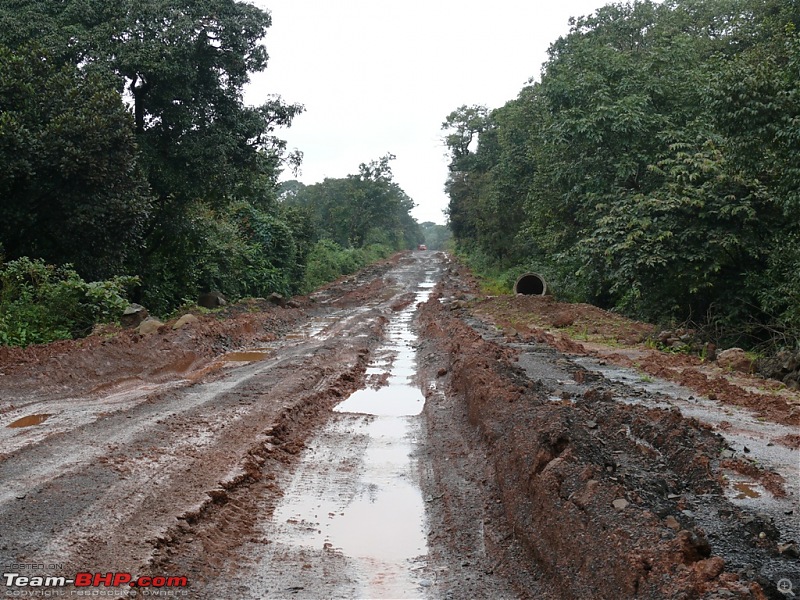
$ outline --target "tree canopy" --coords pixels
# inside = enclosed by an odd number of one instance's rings
[[[397,250],[414,247],[423,240],[418,224],[409,214],[415,203],[393,179],[390,162],[396,157],[389,153],[379,159],[360,164],[357,174],[351,174],[344,178],[327,178],[323,182],[307,186],[292,181],[282,185],[284,202],[309,209],[319,237],[329,239],[344,247],[358,247],[378,243]]]
[[[570,32],[552,44],[539,81],[531,81],[517,97],[498,109],[464,106],[450,114],[442,125],[451,157],[448,183],[450,223],[459,246],[509,270],[532,268],[544,273],[566,296],[622,309],[633,315],[662,321],[688,319],[717,326],[730,340],[756,342],[777,333],[785,339],[800,339],[800,297],[798,252],[794,250],[800,233],[799,176],[800,104],[798,5],[774,0],[669,0],[659,3],[644,1],[609,5],[572,22]]]
[[[266,69],[267,53],[262,41],[271,21],[269,13],[247,3],[231,0],[71,0],[67,1],[11,0],[0,5],[0,159],[4,167],[0,180],[0,230],[6,259],[28,255],[58,264],[72,263],[82,276],[96,278],[131,272],[142,276],[137,298],[162,311],[203,290],[215,287],[232,294],[292,290],[306,250],[300,249],[303,226],[275,203],[277,179],[284,166],[298,163],[299,154],[287,154],[286,144],[275,133],[302,111],[302,105],[285,103],[275,94],[256,107],[243,104],[243,89],[252,73]],[[287,249],[297,250],[287,259]]]

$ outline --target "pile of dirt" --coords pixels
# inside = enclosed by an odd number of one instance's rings
[[[160,382],[178,375],[201,371],[213,358],[230,350],[274,340],[306,318],[302,310],[282,309],[271,306],[263,306],[258,312],[242,312],[228,318],[215,314],[201,315],[197,321],[177,330],[172,329],[174,322],[170,321],[151,334],[141,335],[134,330],[121,330],[80,339],[22,348],[0,348],[0,377],[3,388],[12,389],[19,398],[57,393],[60,389],[73,395],[100,392],[116,384],[131,380]],[[6,398],[12,405],[2,407],[7,410],[13,407],[14,398]]]

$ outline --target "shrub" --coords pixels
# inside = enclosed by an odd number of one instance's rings
[[[308,260],[303,288],[303,292],[309,292],[343,275],[350,274],[371,263],[388,257],[392,252],[392,248],[381,244],[373,244],[360,248],[344,248],[334,241],[327,239],[322,239],[314,245],[308,256]]]
[[[126,288],[137,283],[138,278],[119,276],[106,281],[86,282],[68,265],[62,266],[47,265],[42,261],[23,257],[5,264],[0,269],[0,344],[22,346],[84,336],[90,333],[95,323],[113,321],[117,319],[128,303],[125,297]]]

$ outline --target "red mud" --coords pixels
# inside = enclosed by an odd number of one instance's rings
[[[479,298],[474,282],[462,268],[453,267],[418,313],[418,380],[427,398],[424,411],[426,432],[419,459],[429,522],[429,563],[436,576],[430,597],[455,598],[607,599],[777,598],[774,584],[733,565],[726,552],[732,547],[749,561],[779,560],[776,529],[727,503],[721,469],[727,468],[756,479],[777,497],[784,483],[739,459],[720,460],[721,438],[708,427],[673,411],[615,401],[613,390],[589,387],[585,393],[556,396],[518,366],[519,342],[538,340],[562,352],[590,355],[676,381],[726,402],[755,409],[768,420],[791,425],[800,422],[794,395],[754,391],[762,380],[726,373],[693,357],[662,354],[642,344],[652,328],[586,305],[567,305],[545,297]],[[0,512],[0,558],[17,561],[63,561],[70,569],[188,574],[196,597],[237,597],[238,587],[224,596],[206,591],[244,572],[253,558],[243,548],[270,546],[257,526],[284,492],[280,483],[296,465],[307,438],[329,418],[332,406],[357,388],[386,382],[364,376],[370,355],[379,345],[389,312],[403,309],[415,296],[386,273],[404,260],[419,270],[444,258],[398,258],[341,280],[285,309],[260,300],[241,303],[175,331],[170,323],[147,337],[128,331],[25,349],[0,349],[0,417],[27,403],[104,402],[108,393],[147,383],[178,383],[128,407],[105,406],[88,422],[60,422],[64,432],[10,449],[0,460],[7,496]],[[223,367],[219,357],[228,352],[283,340],[319,313],[346,307],[330,338],[276,347],[268,367]],[[706,508],[721,524],[720,531],[703,529],[693,512]],[[550,349],[541,359],[548,369],[564,357]],[[47,471],[64,456],[75,458],[61,471]],[[782,441],[797,449],[800,437],[788,434]],[[577,384],[592,386],[585,372],[576,372]],[[493,337],[487,322],[501,327],[505,335]],[[324,597],[322,586],[304,597]],[[335,569],[322,577],[340,578]]]

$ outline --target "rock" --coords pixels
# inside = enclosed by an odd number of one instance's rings
[[[227,301],[221,293],[216,291],[200,294],[197,303],[199,306],[212,309],[227,305]]]
[[[570,326],[574,324],[575,320],[575,316],[568,311],[561,311],[554,316],[552,323],[554,327],[558,328],[562,328]]]
[[[146,319],[149,315],[149,314],[146,308],[138,304],[132,303],[125,310],[120,318],[120,322],[123,327],[128,328],[136,327]]]
[[[137,333],[144,335],[155,333],[158,329],[164,325],[164,323],[152,317],[147,317],[136,329]]]
[[[713,557],[703,560],[697,562],[694,568],[702,580],[710,581],[718,577],[724,570],[725,562],[720,556],[714,556]]]
[[[670,515],[671,516],[666,517],[664,521],[665,525],[669,528],[675,531],[679,531],[681,529],[681,525],[675,517]]]
[[[798,544],[792,541],[784,544],[778,544],[777,548],[779,553],[793,558],[800,558],[800,552],[798,549]]]
[[[437,371],[437,377],[442,377],[447,374],[447,369],[443,367]]]
[[[737,372],[746,373],[752,373],[754,369],[753,359],[749,358],[743,349],[739,348],[731,348],[717,353],[717,363],[721,368]]]
[[[582,491],[576,493],[571,497],[571,501],[580,508],[584,509],[592,502],[596,495],[600,484],[598,480],[591,479],[587,481],[586,486]]]
[[[466,303],[461,300],[457,300],[452,302],[449,306],[450,310],[455,310],[462,309],[466,307]]]
[[[198,317],[191,313],[187,313],[179,318],[177,322],[171,327],[176,330],[182,328],[188,324],[196,322],[199,320]]]
[[[618,510],[622,510],[626,508],[629,504],[629,502],[622,498],[618,498],[620,499],[615,499],[612,503],[613,507]]]
[[[272,292],[267,298],[268,301],[277,306],[284,307],[287,302],[284,296],[278,293]]]
[[[301,303],[295,300],[290,300],[286,302],[286,307],[296,309],[301,308]]]

